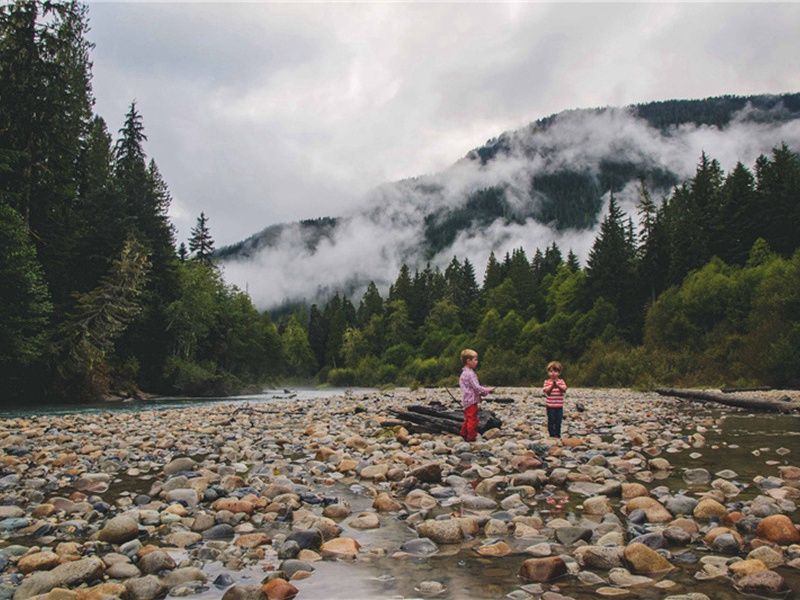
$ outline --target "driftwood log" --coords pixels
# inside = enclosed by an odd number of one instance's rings
[[[464,417],[461,409],[453,410],[437,402],[431,402],[428,406],[418,405],[407,406],[404,410],[396,409],[389,409],[390,413],[397,418],[383,424],[391,423],[391,426],[402,424],[410,431],[420,431],[434,433],[448,433],[459,434]],[[491,429],[502,427],[502,422],[492,411],[481,408],[478,415],[478,432],[482,434]]]
[[[754,396],[742,397],[736,397],[725,393],[706,390],[700,390],[669,388],[658,388],[654,391],[661,395],[717,403],[730,406],[762,411],[787,413],[800,412],[800,403],[794,402],[787,396],[775,400],[762,398]]]

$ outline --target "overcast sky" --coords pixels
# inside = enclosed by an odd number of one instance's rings
[[[132,100],[136,100],[145,125],[147,155],[155,160],[174,197],[170,212],[182,241],[204,210],[218,247],[239,241],[272,224],[300,219],[341,215],[358,205],[368,191],[381,183],[440,171],[494,136],[563,110],[648,102],[657,100],[800,91],[800,4],[744,3],[207,3],[194,2],[154,3],[89,2],[96,112],[105,118],[115,138]]]

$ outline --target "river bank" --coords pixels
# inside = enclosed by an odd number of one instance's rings
[[[138,599],[187,596],[191,598],[399,598],[422,597],[469,598],[605,597],[674,598],[692,591],[713,599],[800,595],[800,536],[796,503],[800,495],[800,418],[786,415],[753,416],[736,409],[708,406],[626,390],[570,390],[562,443],[547,438],[542,398],[530,389],[501,389],[513,404],[487,404],[504,422],[471,445],[452,435],[417,434],[381,426],[390,408],[434,400],[453,403],[444,390],[364,392],[272,402],[251,402],[149,411],[28,416],[0,420],[0,598],[101,598],[109,595]]]

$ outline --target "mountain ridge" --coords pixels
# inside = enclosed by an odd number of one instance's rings
[[[265,309],[289,300],[321,301],[323,293],[346,288],[345,282],[374,282],[386,288],[402,263],[417,268],[428,263],[442,267],[455,255],[501,253],[517,246],[546,247],[554,242],[576,248],[578,256],[586,256],[591,235],[611,193],[629,213],[633,212],[643,184],[654,198],[664,195],[690,176],[701,154],[747,163],[784,141],[795,148],[800,145],[800,93],[776,95],[722,96],[698,100],[671,100],[617,107],[575,109],[559,112],[489,139],[441,172],[382,184],[372,191],[361,206],[347,214],[269,226],[238,243],[219,249],[214,257],[225,267],[226,277],[253,290],[256,303]],[[261,295],[249,279],[260,269],[272,274],[273,288]],[[296,283],[305,276],[307,285]]]

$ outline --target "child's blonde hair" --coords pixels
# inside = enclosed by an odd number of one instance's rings
[[[474,350],[468,349],[464,349],[461,353],[460,357],[463,365],[465,365],[467,361],[473,358],[477,358],[478,354]]]
[[[560,373],[563,373],[563,368],[561,363],[557,361],[551,361],[547,366],[546,370],[549,372],[552,368],[553,369]]]

